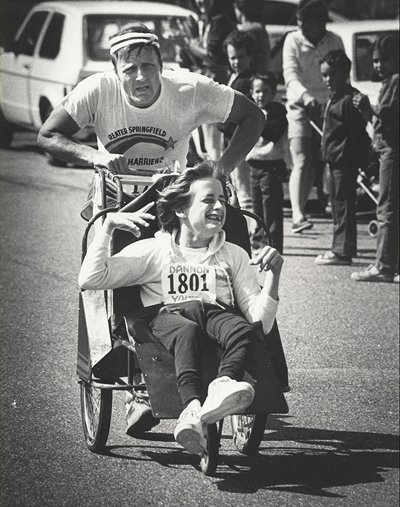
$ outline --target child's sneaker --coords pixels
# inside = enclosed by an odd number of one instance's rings
[[[141,435],[160,423],[160,419],[154,417],[152,411],[149,400],[142,397],[128,394],[125,402],[126,412],[126,435],[133,437],[139,436]]]
[[[216,379],[210,383],[208,390],[208,395],[200,411],[200,418],[203,423],[212,424],[230,415],[236,414],[241,412],[249,406],[253,400],[255,392],[252,386],[248,383],[243,381],[239,382],[228,377],[224,376]]]
[[[174,439],[191,454],[197,454],[201,455],[206,449],[206,440],[204,436],[203,428],[199,417],[200,403],[197,408],[190,404],[180,415],[177,425],[174,431]]]
[[[355,272],[351,273],[351,279],[354,281],[377,282],[383,282],[390,283],[394,281],[393,275],[380,272],[377,267],[371,264],[366,270],[360,271]]]

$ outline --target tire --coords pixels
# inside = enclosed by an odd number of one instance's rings
[[[212,476],[215,472],[218,464],[219,454],[220,436],[216,424],[212,424],[210,425],[206,425],[206,429],[207,449],[202,455],[200,459],[200,467],[203,474],[207,476]]]
[[[112,404],[112,390],[94,388],[84,381],[80,385],[81,412],[83,429],[86,444],[89,450],[93,452],[98,453],[104,449],[109,433],[111,420]]]
[[[250,456],[257,453],[264,435],[268,414],[246,415],[235,415],[231,416],[231,423],[233,440],[236,447],[240,453]]]
[[[6,149],[10,148],[12,141],[14,133],[14,129],[12,125],[5,119],[3,114],[0,109],[0,149]]]

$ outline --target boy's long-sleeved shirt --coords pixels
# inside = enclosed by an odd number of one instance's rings
[[[302,96],[304,92],[308,92],[317,100],[322,104],[327,102],[329,93],[322,79],[320,69],[320,60],[325,56],[328,51],[341,49],[344,50],[343,42],[339,36],[329,31],[327,31],[319,43],[315,46],[305,38],[299,29],[287,34],[284,44],[283,51],[283,73],[287,91],[287,96],[288,104],[298,104],[303,105]]]
[[[275,102],[270,102],[263,110],[266,118],[263,130],[259,139],[245,159],[249,161],[254,160],[280,160],[285,158],[285,148],[284,144],[286,140],[285,134],[287,130],[288,121],[286,115],[286,109],[281,103]]]
[[[215,286],[216,300],[230,307],[237,305],[245,318],[250,322],[261,321],[266,335],[271,329],[277,312],[278,302],[271,298],[265,289],[261,289],[254,269],[249,264],[249,257],[241,247],[225,241],[225,234],[222,230],[205,249],[187,249],[179,247],[175,242],[176,234],[157,232],[154,238],[136,241],[115,255],[109,256],[110,235],[101,230],[90,245],[79,274],[79,285],[84,289],[101,290],[133,285],[140,285],[142,303],[145,307],[165,302],[165,291],[163,285],[168,277],[164,272],[172,266],[194,265],[208,267],[215,271]]]
[[[377,113],[373,123],[375,136],[375,141],[377,149],[381,148],[386,144],[393,148],[398,150],[399,141],[399,74],[396,73],[385,79],[382,83],[378,98],[378,103],[375,112]]]
[[[322,151],[322,158],[324,162],[337,165],[345,164],[361,164],[366,161],[369,153],[370,139],[366,130],[366,121],[361,113],[353,104],[353,96],[360,93],[359,91],[347,84],[341,91],[332,95],[327,105],[325,110],[322,141],[321,147]]]

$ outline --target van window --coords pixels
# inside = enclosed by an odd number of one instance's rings
[[[27,55],[32,56],[40,33],[44,23],[48,15],[48,11],[38,11],[33,14],[17,40],[17,49],[19,53]]]
[[[44,58],[52,59],[56,58],[58,54],[60,49],[61,39],[65,18],[65,16],[59,13],[54,13],[45,34],[40,50],[39,55]]]
[[[97,61],[109,61],[110,57],[109,52],[109,37],[118,32],[132,23],[132,16],[89,15],[84,19],[84,31],[86,35],[86,49],[89,59]],[[156,33],[159,38],[162,57],[165,62],[175,62],[177,55],[177,45],[173,39],[182,28],[187,18],[180,18],[165,16],[152,16],[137,15],[134,19],[145,24],[148,28]]]

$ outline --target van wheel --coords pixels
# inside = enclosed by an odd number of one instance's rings
[[[1,110],[0,111],[0,149],[6,149],[10,148],[12,141],[14,132],[14,128],[13,127],[5,118]]]

